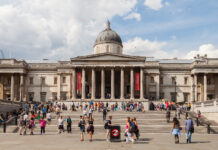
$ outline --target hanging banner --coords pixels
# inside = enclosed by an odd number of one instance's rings
[[[139,72],[135,72],[135,77],[134,75],[135,79],[135,83],[134,81],[135,85],[135,87],[134,85],[135,89],[136,90],[140,90],[140,73]]]
[[[81,82],[82,76],[81,72],[77,72],[77,90],[81,90]]]

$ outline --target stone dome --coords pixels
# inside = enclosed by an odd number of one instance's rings
[[[101,32],[99,34],[96,39],[94,46],[99,45],[97,44],[112,43],[117,44],[121,46],[122,47],[123,47],[121,38],[120,37],[117,33],[110,28],[110,23],[108,20],[107,24],[107,28]]]

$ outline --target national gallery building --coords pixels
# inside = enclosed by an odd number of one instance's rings
[[[110,22],[107,22],[106,29],[99,33],[94,44],[94,54],[83,56],[78,56],[65,61],[54,61],[46,60],[35,62],[28,62],[24,60],[8,59],[0,59],[0,99],[15,101],[87,101],[91,100],[98,101],[128,101],[133,100],[137,101],[150,100],[156,100],[163,99],[171,101],[182,102],[204,101],[218,98],[218,58],[207,58],[207,56],[197,56],[191,60],[177,59],[159,59],[143,56],[134,56],[123,54],[123,47],[121,38],[116,32],[111,29]]]

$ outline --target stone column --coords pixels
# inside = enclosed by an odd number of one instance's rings
[[[158,74],[156,77],[156,100],[160,100],[159,99],[160,90],[159,92],[160,86],[159,88],[160,84],[159,85],[160,81],[160,78]]]
[[[23,74],[20,74],[20,101],[23,101],[23,89],[24,79]]]
[[[134,99],[134,72],[133,68],[131,68],[130,73],[130,99]]]
[[[58,101],[61,100],[61,74],[58,74],[57,81],[57,99]]]
[[[96,88],[95,90],[96,86],[95,83],[96,85],[95,77],[96,79],[95,74],[95,70],[96,69],[92,68],[92,91],[91,98],[92,100],[95,99],[95,94]]]
[[[12,73],[11,78],[11,101],[14,101],[14,75]]]
[[[191,75],[191,89],[190,98],[190,102],[194,102],[194,79]]]
[[[102,68],[101,73],[101,98],[102,100],[105,99],[105,72],[104,68]]]
[[[140,68],[140,98],[141,100],[144,99],[144,69],[142,68]]]
[[[207,101],[207,74],[204,74],[204,101]]]
[[[146,97],[149,98],[149,76],[150,75],[146,74]]]
[[[197,95],[198,96],[197,94],[198,92],[197,79],[197,74],[194,74],[194,81],[195,89],[194,87],[195,90],[194,101],[197,101],[198,99]]]
[[[86,71],[85,73],[85,68],[82,68],[82,97],[80,98],[85,99],[86,98],[85,95],[85,78],[86,74],[85,76]]]
[[[121,68],[120,75],[120,99],[123,100],[124,98],[124,68]]]
[[[114,68],[112,68],[111,71],[111,99],[115,99],[115,97],[114,93],[115,89],[113,88],[115,88],[114,84],[115,80],[114,81],[115,77],[114,78],[115,74]]]
[[[72,99],[76,99],[76,70],[77,69],[73,68],[72,75]]]

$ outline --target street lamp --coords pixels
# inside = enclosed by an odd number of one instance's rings
[[[193,98],[192,103],[196,102],[195,101],[195,86],[194,82],[192,86],[193,92]]]

